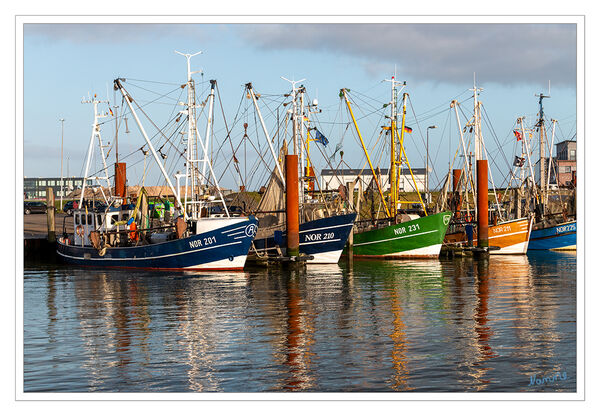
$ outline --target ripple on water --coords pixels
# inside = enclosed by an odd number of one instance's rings
[[[299,391],[349,392],[366,391],[576,391],[576,257],[554,253],[526,256],[492,256],[486,264],[469,259],[413,261],[358,261],[350,265],[309,266],[305,272],[253,269],[238,273],[164,273],[107,271],[38,265],[24,269],[24,390],[29,392],[100,391],[142,392],[216,391],[231,392]],[[544,377],[558,371],[566,371],[567,379],[550,385],[528,386],[532,376]]]

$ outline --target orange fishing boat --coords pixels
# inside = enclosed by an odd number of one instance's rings
[[[523,218],[504,222],[489,226],[488,232],[489,246],[500,248],[490,250],[490,254],[526,254],[533,222],[533,217],[531,218]],[[470,243],[465,229],[451,233],[447,233],[444,240],[444,244],[449,245],[464,246]],[[473,225],[473,246],[477,246],[477,227]]]

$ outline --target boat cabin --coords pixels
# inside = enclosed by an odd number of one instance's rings
[[[109,239],[109,244],[114,243],[114,240],[118,238],[117,232],[122,231],[127,231],[130,227],[126,224],[117,225],[120,223],[128,221],[133,213],[133,209],[127,209],[111,208],[104,212],[97,212],[81,210],[75,210],[73,214],[74,235],[73,240],[74,244],[80,246],[88,246],[92,245],[89,236],[92,231],[98,231],[102,233],[111,233]]]

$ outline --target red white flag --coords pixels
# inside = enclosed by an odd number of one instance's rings
[[[517,140],[518,141],[522,140],[522,135],[519,131],[515,130],[513,132]]]

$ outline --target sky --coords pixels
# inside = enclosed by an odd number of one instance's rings
[[[558,120],[555,142],[577,138],[577,45],[575,23],[439,23],[433,23],[309,24],[305,23],[265,24],[51,24],[25,23],[23,31],[24,177],[61,176],[61,137],[64,141],[63,175],[81,176],[93,119],[92,106],[80,102],[93,94],[118,106],[122,101],[112,90],[112,80],[121,76],[140,102],[152,102],[153,91],[167,92],[186,81],[185,59],[173,51],[202,54],[192,59],[192,69],[203,71],[195,75],[199,99],[206,99],[208,79],[217,79],[223,109],[216,108],[213,147],[223,149],[214,165],[223,187],[239,187],[232,165],[221,114],[225,115],[234,145],[238,144],[243,133],[241,119],[247,118],[249,138],[266,154],[266,141],[253,117],[250,100],[243,98],[244,85],[249,81],[264,98],[260,100],[269,133],[275,134],[275,103],[285,100],[282,95],[290,91],[290,84],[280,77],[302,81],[311,100],[317,97],[322,111],[314,121],[331,143],[325,148],[312,150],[317,171],[339,164],[341,158],[328,158],[339,143],[346,167],[361,168],[366,161],[339,97],[340,88],[348,88],[355,101],[360,130],[374,155],[379,154],[374,145],[382,122],[378,117],[366,115],[390,100],[390,85],[385,79],[405,80],[410,99],[406,123],[414,129],[406,139],[407,155],[412,167],[424,167],[427,125],[439,126],[429,130],[429,152],[433,167],[432,188],[441,181],[458,146],[458,129],[449,102],[457,98],[465,115],[472,111],[472,90],[475,78],[489,123],[484,134],[494,177],[500,183],[518,150],[513,131],[517,117],[525,116],[529,125],[537,119],[539,92],[551,96],[543,101],[546,117]],[[240,148],[235,156],[244,158],[242,172],[250,188],[259,188],[269,170],[247,143],[245,153]],[[129,116],[129,134],[119,136],[119,154],[133,153],[144,143],[134,122]],[[166,123],[174,108],[164,100],[144,108],[160,123]],[[131,185],[144,174],[143,163],[132,164],[128,176]],[[113,142],[114,126],[107,122],[102,128],[103,141]],[[147,175],[147,179],[156,179],[157,169]],[[64,119],[64,137],[59,119]]]

